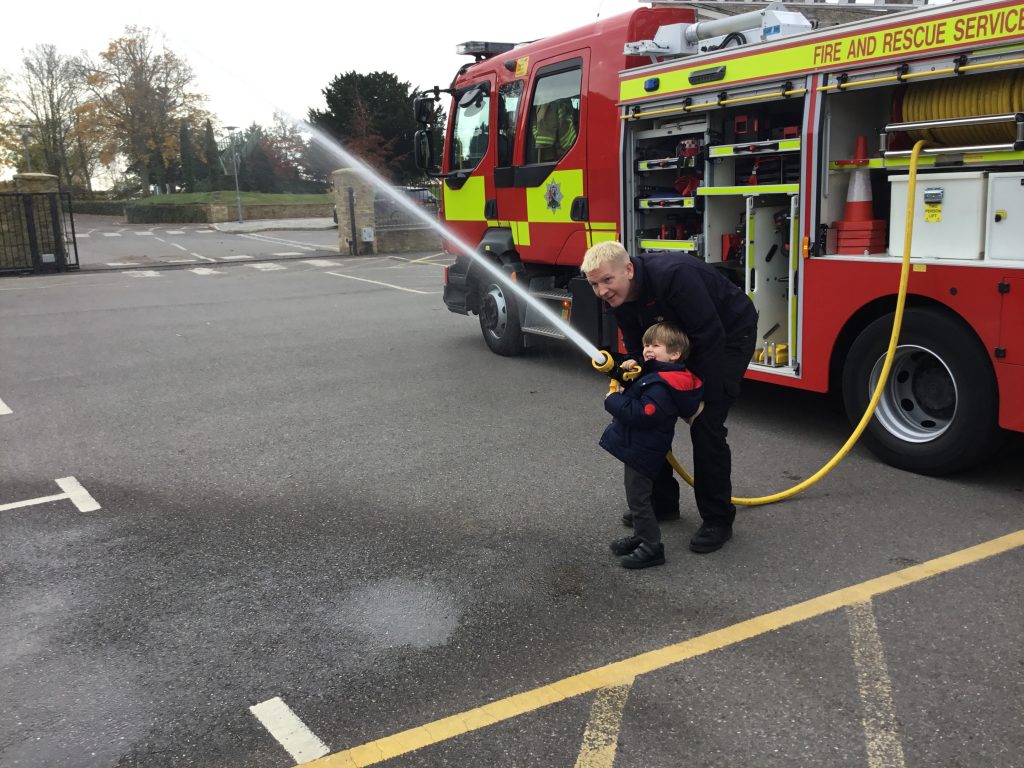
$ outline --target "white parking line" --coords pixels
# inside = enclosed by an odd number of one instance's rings
[[[98,511],[101,507],[85,489],[76,478],[72,476],[56,479],[57,483],[80,512]]]
[[[254,258],[252,256],[248,255],[241,254],[239,255],[224,256],[219,260],[224,261],[241,260]]]
[[[194,263],[196,262],[196,259],[165,259],[164,262],[171,264]]]
[[[299,241],[291,240],[286,238],[274,236],[257,234],[243,234],[241,237],[298,248],[304,251],[313,251],[324,250],[324,247],[315,246]]]
[[[135,262],[107,262],[105,265],[115,267],[131,266],[135,266],[138,264]]]
[[[218,274],[223,274],[223,271],[209,268],[199,267],[188,270],[200,276],[206,276]]]
[[[172,235],[182,235],[186,233],[182,230],[168,230],[165,234]]]
[[[69,499],[80,512],[89,512],[101,509],[101,507],[73,475],[55,480],[63,493],[0,505],[0,512],[23,507],[36,505],[65,499]]]
[[[407,292],[424,295],[429,295],[437,292],[424,291],[395,285],[379,281],[372,280],[334,272],[326,272],[326,274],[354,280],[391,288]]]
[[[4,403],[2,399],[0,399],[0,415],[8,415],[14,412]]]
[[[264,262],[260,263],[245,264],[245,266],[262,271],[275,271],[288,269],[285,267],[275,263]]]
[[[209,262],[216,262],[216,259],[204,256],[194,252],[190,252],[190,255],[198,259],[203,260]]]
[[[206,229],[202,230],[196,230],[197,235],[198,234],[215,234],[217,230],[209,229]]]
[[[177,243],[170,243],[171,246],[183,251],[187,251],[187,248],[184,247]]]
[[[75,238],[76,239],[89,238],[92,236],[88,233],[76,233]]]
[[[273,253],[272,256],[277,257],[289,257],[303,255],[299,252],[282,252],[280,253]]]
[[[301,262],[315,267],[331,267],[340,266],[340,262],[326,259],[308,259]]]
[[[280,697],[276,697],[250,707],[250,711],[291,756],[298,764],[326,755],[330,750],[294,713]]]
[[[138,277],[156,277],[160,276],[160,272],[155,270],[127,270],[122,272],[122,274]]]
[[[108,232],[104,232],[106,233],[101,233],[106,237],[121,237],[121,233],[119,232],[114,233]]]
[[[154,233],[151,231],[137,231],[134,233],[138,236],[154,236]]]

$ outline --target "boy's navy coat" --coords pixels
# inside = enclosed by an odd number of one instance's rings
[[[612,423],[607,427],[600,440],[601,446],[633,469],[651,478],[655,477],[665,461],[666,454],[671,450],[676,419],[689,417],[696,413],[702,399],[703,389],[701,379],[681,365],[650,360],[642,362],[643,375],[624,392],[610,394],[604,399],[605,408],[613,417]]]

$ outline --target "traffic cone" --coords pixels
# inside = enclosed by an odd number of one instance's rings
[[[854,159],[841,164],[852,166],[846,203],[842,220],[833,223],[833,228],[837,230],[837,253],[845,255],[864,255],[885,251],[886,221],[873,219],[873,210],[869,171],[867,167],[867,138],[859,135],[856,140]]]

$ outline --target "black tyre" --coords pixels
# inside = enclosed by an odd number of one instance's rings
[[[489,348],[497,354],[504,356],[515,356],[521,354],[524,348],[517,300],[510,289],[497,283],[485,283],[481,292],[479,306],[479,317],[482,334]]]
[[[878,457],[892,466],[922,474],[939,476],[964,470],[982,461],[997,446],[999,437],[996,382],[990,360],[976,337],[955,318],[938,310],[907,308],[892,367],[875,414],[861,438]],[[867,326],[852,344],[843,369],[843,401],[851,425],[858,423],[870,400],[883,365],[894,316],[890,313]]]

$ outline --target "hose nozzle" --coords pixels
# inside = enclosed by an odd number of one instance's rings
[[[639,365],[635,365],[629,369],[624,369],[617,365],[611,354],[601,349],[601,354],[604,355],[604,362],[598,364],[597,360],[592,360],[592,366],[598,371],[609,376],[610,380],[609,392],[619,391],[622,386],[627,385],[631,383],[640,377],[642,371]]]
[[[604,356],[604,361],[600,363],[595,359],[592,359],[592,366],[599,372],[607,374],[611,373],[615,366],[614,359],[610,353],[604,350],[600,350],[600,354]]]

